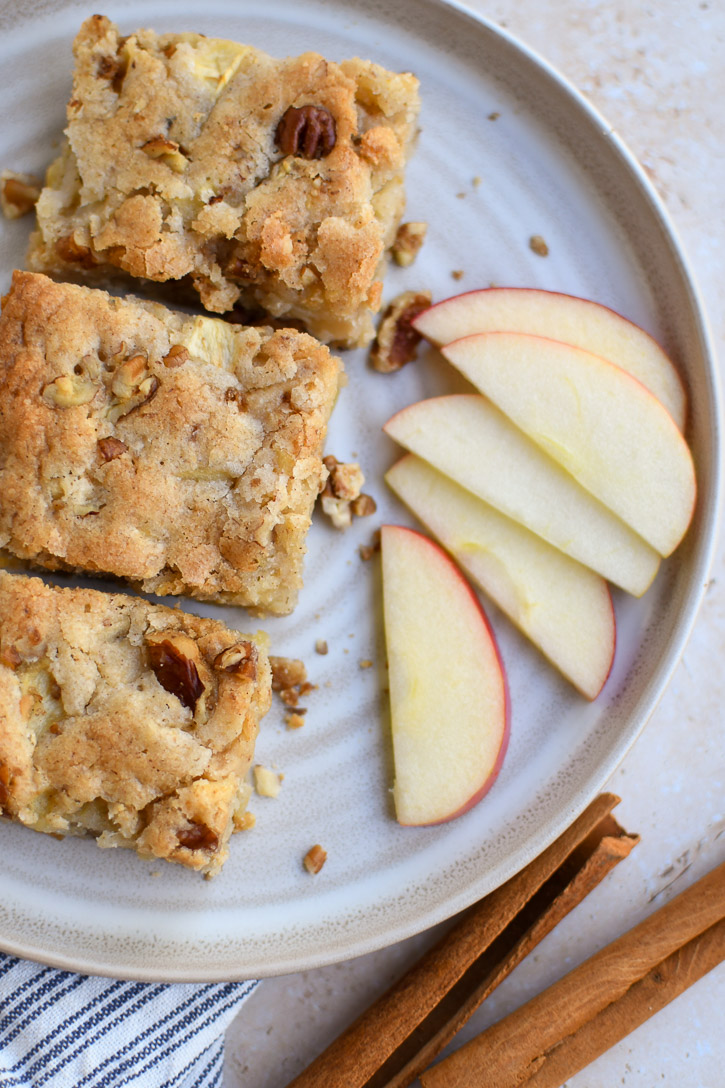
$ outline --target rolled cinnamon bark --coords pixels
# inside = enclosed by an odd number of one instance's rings
[[[725,950],[719,924],[725,917],[725,863],[553,985],[437,1065],[420,1076],[424,1088],[517,1088],[530,1084],[540,1088],[561,1084],[566,1077],[585,1065],[628,1030],[615,1006],[632,1015],[631,1026],[645,1019],[653,985],[663,971],[671,980],[672,997],[697,977],[693,964],[709,962]],[[570,1048],[572,1069],[563,1061],[564,1047]],[[707,933],[702,939],[707,956],[700,952],[698,937]],[[609,1010],[598,1026],[592,1022],[605,1010]],[[551,1058],[552,1075],[544,1072]]]
[[[610,793],[599,796],[556,841],[517,875],[466,912],[450,932],[367,1010],[294,1080],[288,1088],[404,1088],[429,1064],[484,999],[529,952],[635,845],[639,837],[625,834],[610,814],[620,799]]]
[[[710,928],[668,957],[654,968],[619,1000],[611,1004],[593,1019],[551,1051],[539,1072],[525,1082],[525,1088],[558,1088],[570,1077],[589,1064],[675,998],[725,958],[725,919]]]

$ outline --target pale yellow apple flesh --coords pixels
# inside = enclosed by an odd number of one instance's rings
[[[397,819],[401,824],[418,826],[445,822],[465,812],[483,797],[496,777],[504,757],[509,731],[509,702],[506,681],[496,644],[479,602],[455,565],[435,543],[415,531],[395,526],[384,526],[381,533],[385,633],[389,668],[390,701],[395,772],[394,797]]]
[[[412,323],[417,331],[436,346],[443,346],[468,335],[493,331],[510,331],[542,336],[568,343],[606,358],[635,377],[667,408],[680,430],[684,429],[686,414],[686,396],[683,384],[672,362],[657,342],[639,327],[607,307],[591,301],[564,294],[537,289],[504,287],[485,289],[464,293],[438,303],[419,315]]]
[[[694,508],[696,488],[693,461],[687,445],[669,413],[643,385],[620,368],[597,355],[552,339],[518,333],[496,332],[468,336],[443,347],[443,355],[534,442],[662,555],[668,556],[680,542],[689,525]]]
[[[386,473],[385,479],[398,496],[427,527],[466,572],[585,697],[595,699],[607,678],[613,661],[616,637],[615,617],[609,588],[603,579],[438,472],[415,455],[407,454]]]
[[[656,574],[660,559],[659,554],[606,508],[530,440],[482,395],[451,395],[423,400],[400,411],[385,424],[384,429],[389,436],[474,494],[608,580],[638,597],[645,592]]]

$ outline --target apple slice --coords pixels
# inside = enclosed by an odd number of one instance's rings
[[[442,355],[502,410],[518,427],[596,497],[664,556],[670,555],[684,535],[692,517],[696,492],[694,468],[690,450],[668,411],[639,381],[602,357],[558,341],[521,333],[497,332],[472,335],[445,346]]]
[[[479,601],[455,565],[435,543],[411,529],[387,525],[381,531],[385,631],[388,657],[395,781],[393,794],[398,822],[415,826],[446,822],[472,808],[490,788],[502,764],[509,736],[509,700],[505,675],[495,641]]]
[[[594,700],[604,684],[612,666],[616,637],[615,617],[609,588],[603,579],[438,472],[415,455],[407,454],[386,473],[385,479],[401,499],[445,547],[464,570],[584,696]]]
[[[565,342],[606,358],[635,377],[659,399],[673,417],[679,429],[683,431],[686,414],[686,396],[683,384],[673,364],[658,343],[639,327],[607,307],[591,301],[560,293],[528,288],[489,288],[464,293],[440,302],[418,315],[412,323],[417,331],[436,346],[442,346],[469,335],[491,331],[513,331],[546,337]]]
[[[401,410],[387,422],[383,428],[388,435],[453,480],[564,552],[637,597],[651,585],[661,559],[655,551],[544,453],[483,396],[465,394],[438,397],[419,402]]]

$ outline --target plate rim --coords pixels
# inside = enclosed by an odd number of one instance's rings
[[[713,336],[705,304],[676,227],[663,200],[631,148],[592,102],[552,63],[516,35],[459,0],[425,0],[430,7],[453,10],[505,43],[565,95],[590,125],[595,125],[614,151],[619,163],[650,207],[676,261],[678,277],[686,291],[686,303],[698,337],[710,399],[709,412],[712,422],[712,473],[707,495],[700,492],[702,521],[691,579],[671,635],[669,649],[653,670],[639,708],[619,746],[575,790],[568,804],[529,838],[512,861],[510,855],[466,887],[420,914],[373,934],[359,936],[347,947],[328,955],[319,947],[287,959],[280,958],[270,967],[232,965],[226,972],[150,966],[143,968],[58,953],[8,938],[0,931],[0,949],[6,953],[57,968],[87,974],[146,982],[225,982],[257,977],[271,977],[330,965],[384,948],[420,933],[449,918],[510,879],[555,840],[588,805],[620,765],[644,729],[668,685],[687,645],[706,591],[716,551],[723,496],[721,421],[721,391]],[[356,6],[374,12],[374,3],[358,0]]]

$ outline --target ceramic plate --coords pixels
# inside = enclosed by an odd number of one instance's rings
[[[343,535],[318,522],[310,535],[304,591],[294,616],[265,623],[277,653],[303,657],[318,689],[309,696],[305,728],[288,732],[278,704],[263,723],[256,758],[285,774],[278,799],[253,799],[257,828],[235,838],[224,872],[210,883],[179,867],[140,861],[131,851],[99,851],[91,841],[55,839],[3,824],[0,943],[6,950],[72,969],[149,980],[222,980],[295,971],[357,955],[399,940],[444,919],[502,883],[551,842],[597,793],[641,730],[680,655],[704,589],[716,520],[717,398],[706,330],[689,274],[662,207],[637,164],[601,117],[548,66],[505,33],[454,5],[432,0],[358,3],[270,0],[262,6],[210,0],[202,4],[148,0],[106,8],[126,32],[145,24],[160,30],[185,29],[246,41],[280,56],[313,48],[336,60],[356,54],[420,77],[423,103],[420,143],[408,174],[408,219],[429,221],[429,238],[412,268],[391,270],[384,290],[388,298],[407,288],[430,288],[436,298],[492,283],[550,288],[590,297],[617,309],[655,335],[676,359],[690,394],[689,434],[697,463],[699,498],[695,520],[682,547],[664,564],[653,588],[640,601],[615,593],[619,641],[612,676],[594,705],[576,695],[493,607],[487,607],[508,673],[512,704],[511,744],[501,774],[485,800],[461,819],[430,829],[400,828],[394,820],[390,794],[392,776],[378,561],[362,562],[357,551],[382,521],[412,524],[381,479],[399,452],[380,427],[398,408],[426,396],[458,388],[452,373],[432,351],[396,375],[372,373],[362,352],[345,354],[349,381],[335,412],[327,448],[340,459],[360,459],[379,511]],[[3,6],[0,15],[0,166],[40,172],[54,153],[70,90],[71,38],[90,7],[46,2]],[[24,258],[29,223],[2,223],[1,287]],[[257,625],[241,610],[187,605],[242,629]],[[329,852],[326,866],[315,878],[302,870],[302,855],[317,842]],[[535,233],[544,236],[550,255],[541,258],[527,244]],[[315,655],[317,639],[328,641],[328,656]]]

